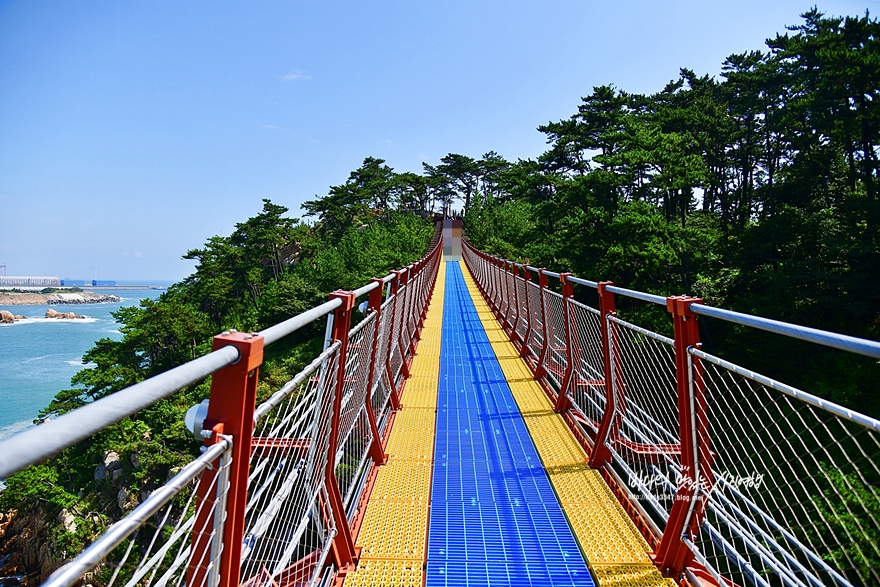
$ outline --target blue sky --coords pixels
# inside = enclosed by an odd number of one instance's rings
[[[259,212],[264,197],[289,207],[293,216],[300,216],[299,204],[344,181],[367,155],[383,158],[398,171],[421,171],[421,162],[435,163],[449,151],[477,157],[492,149],[511,159],[536,157],[546,146],[536,126],[569,116],[594,85],[611,84],[630,92],[657,92],[684,67],[716,76],[727,54],[762,48],[764,40],[796,22],[812,3],[786,0],[688,1],[607,0],[477,1],[226,2],[222,1],[78,2],[0,0],[0,264],[8,264],[8,273],[84,278],[125,279],[181,279],[193,268],[181,255],[214,234],[228,235],[237,223]],[[818,7],[831,16],[880,11],[879,0],[830,0]]]

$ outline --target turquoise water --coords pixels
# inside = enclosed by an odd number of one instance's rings
[[[121,339],[117,324],[110,313],[122,307],[136,305],[143,298],[159,298],[161,290],[87,290],[102,293],[116,295],[122,298],[122,302],[116,303],[52,306],[45,305],[21,306],[0,306],[0,310],[7,310],[17,315],[23,315],[28,319],[9,325],[0,325],[0,439],[31,426],[32,421],[60,390],[70,388],[70,379],[78,370],[90,367],[82,364],[82,357],[99,338]],[[45,312],[51,307],[57,310],[87,316],[87,320],[65,320],[45,319]],[[170,285],[170,282],[153,282],[152,285]]]

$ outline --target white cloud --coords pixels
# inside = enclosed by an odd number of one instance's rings
[[[141,252],[137,252],[137,251],[133,253],[134,257],[141,258],[143,257],[143,253]]]
[[[299,69],[293,69],[285,75],[281,77],[282,81],[294,81],[307,80],[311,79],[311,76],[306,74],[303,70]]]
[[[270,124],[264,124],[260,126],[262,127],[262,128],[270,130],[280,130],[280,127]]]
[[[378,140],[376,144],[380,146],[385,146],[387,150],[391,151],[392,145],[392,141],[389,139],[386,139],[382,140]]]

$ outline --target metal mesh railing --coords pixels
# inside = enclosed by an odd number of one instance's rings
[[[548,347],[543,367],[547,370],[548,375],[558,388],[562,386],[563,375],[567,366],[567,346],[563,305],[563,297],[556,292],[548,291],[545,294],[545,307],[547,326]]]
[[[83,580],[108,587],[120,586],[131,587],[135,586],[178,587],[185,584],[195,587],[213,587],[217,584],[219,555],[222,549],[223,515],[228,486],[232,444],[230,438],[223,438],[150,495],[121,521],[113,526],[71,562],[54,572],[43,584],[49,587],[68,587],[80,584]],[[191,546],[197,535],[207,546],[196,561],[191,558]],[[208,470],[210,475],[201,475]]]
[[[561,377],[570,356],[575,373],[566,389],[574,418],[568,421],[585,433],[592,445],[591,464],[607,468],[631,501],[646,538],[657,547],[657,563],[680,560],[681,567],[661,569],[676,578],[722,585],[799,586],[880,584],[880,422],[699,351],[695,315],[704,315],[880,359],[880,343],[869,341],[704,306],[699,299],[680,297],[667,298],[580,279],[573,281],[598,289],[600,311],[575,301],[562,276],[543,271],[563,282],[563,296],[508,271],[511,262],[490,257],[465,244],[463,256],[492,306],[520,318],[512,323],[511,336],[551,396],[565,387]],[[674,315],[677,341],[615,317],[614,294],[664,306]],[[692,556],[671,555],[681,544]],[[548,340],[543,364],[538,366],[546,335]],[[497,283],[516,283],[499,291]],[[535,268],[518,265],[527,274]],[[609,457],[598,454],[607,447]]]
[[[706,514],[695,544],[716,571],[738,583],[768,585],[771,574],[789,585],[880,585],[880,423],[829,406],[825,401],[692,348],[695,394],[705,396],[711,462],[700,466],[712,472],[699,478],[707,496]]]
[[[256,410],[241,562],[241,582],[245,583],[261,575],[276,576],[283,572],[295,575],[299,581],[308,581],[316,571],[316,566],[295,563],[313,559],[323,562],[335,531],[332,519],[325,519],[321,512],[321,500],[326,493],[325,478],[340,345],[336,342]]]
[[[573,385],[569,390],[568,396],[574,407],[583,417],[584,423],[593,434],[597,431],[604,412],[606,400],[603,355],[598,311],[575,301],[568,300],[569,310],[572,321],[573,346],[577,351],[574,358],[575,378]]]
[[[328,302],[258,333],[225,332],[214,339],[219,350],[50,421],[37,431],[27,431],[0,443],[0,476],[5,477],[50,456],[212,374],[212,399],[190,409],[186,420],[197,439],[207,439],[201,455],[149,495],[120,494],[119,500],[143,502],[46,581],[54,587],[70,587],[85,582],[102,586],[219,587],[317,584],[354,560],[352,519],[361,513],[356,507],[374,462],[369,450],[381,455],[382,431],[391,409],[391,396],[399,391],[440,263],[440,242],[435,238],[428,256],[408,268],[351,292],[334,292]],[[334,333],[323,353],[254,410],[253,406],[264,347],[330,314],[327,334]],[[357,325],[348,324],[356,298],[370,292],[369,313]]]

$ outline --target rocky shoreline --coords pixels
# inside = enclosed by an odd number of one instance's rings
[[[63,293],[49,294],[27,293],[0,293],[0,306],[27,305],[53,305],[86,304],[117,302],[121,301],[120,297],[114,295],[102,294],[97,294],[89,292],[83,292],[79,293]]]

